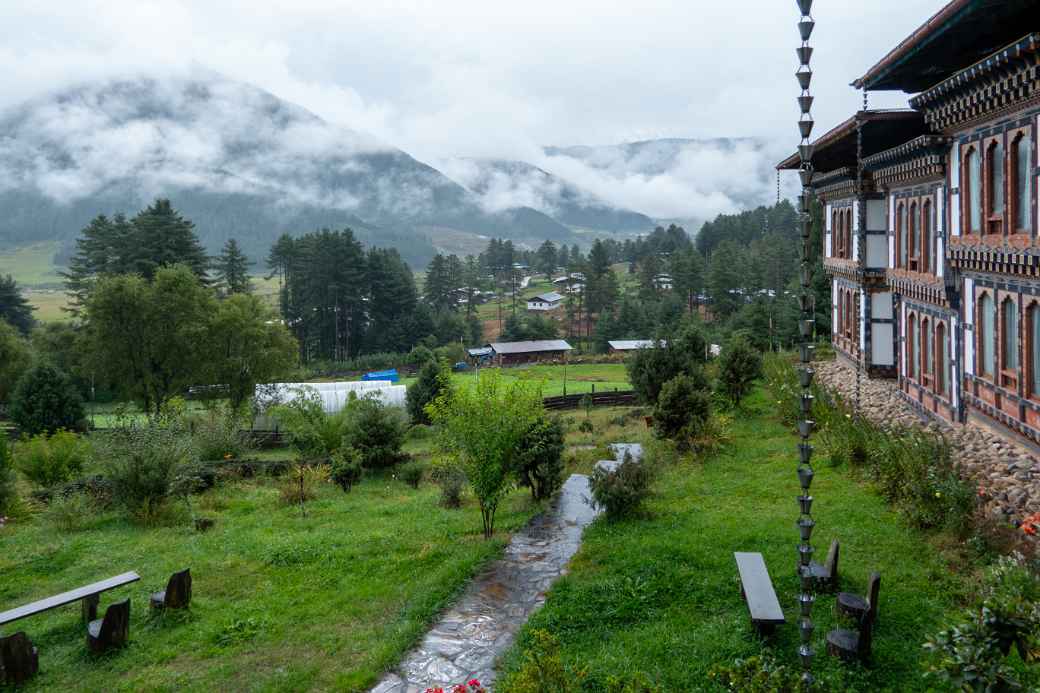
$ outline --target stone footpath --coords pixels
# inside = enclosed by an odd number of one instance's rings
[[[575,474],[568,479],[548,510],[534,519],[512,539],[502,558],[496,561],[470,585],[458,603],[448,611],[426,636],[418,648],[408,654],[395,671],[386,676],[370,693],[422,693],[427,687],[448,686],[476,678],[490,691],[495,679],[494,662],[512,643],[517,632],[534,610],[542,605],[550,585],[565,572],[567,563],[580,546],[583,529],[599,514],[589,504],[591,496],[588,476]]]
[[[919,426],[943,435],[951,446],[954,458],[964,473],[976,483],[982,492],[984,511],[992,517],[1017,522],[1029,515],[1040,511],[1040,460],[1023,446],[995,434],[973,422],[962,425],[953,425],[943,421],[922,418],[902,396],[894,380],[871,380],[863,377],[861,384],[861,409],[866,418],[882,426]],[[814,364],[820,385],[839,393],[850,403],[853,399],[855,384],[855,370],[850,364],[837,360]]]

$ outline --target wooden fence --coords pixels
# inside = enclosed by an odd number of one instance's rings
[[[636,392],[632,391],[608,391],[604,392],[568,395],[544,398],[543,403],[547,410],[559,410],[577,408],[582,406],[584,398],[590,397],[592,406],[597,407],[632,405],[637,402]]]

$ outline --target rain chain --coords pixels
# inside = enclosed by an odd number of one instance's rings
[[[856,188],[858,205],[857,216],[857,251],[856,255],[857,275],[861,289],[857,299],[862,306],[865,293],[866,224],[867,214],[866,208],[865,171],[863,160],[863,131],[868,105],[868,92],[863,90],[863,107],[861,113],[857,118],[857,179]],[[861,335],[862,326],[858,325],[857,337],[861,341],[856,346],[858,355],[857,362],[854,405],[854,413],[858,419],[861,412],[861,385],[866,358],[865,350],[859,347],[864,342]],[[859,315],[864,316],[865,312],[860,308]]]
[[[798,426],[800,436],[798,476],[802,492],[798,499],[800,514],[797,524],[800,535],[800,543],[798,547],[800,587],[799,601],[800,613],[799,627],[801,643],[798,651],[803,670],[802,681],[809,687],[814,681],[811,671],[815,653],[812,646],[813,631],[812,610],[814,602],[814,581],[810,566],[813,554],[811,538],[815,524],[811,514],[812,498],[810,491],[814,473],[811,463],[813,448],[809,441],[814,427],[812,416],[813,397],[811,390],[814,372],[811,366],[813,351],[812,339],[814,334],[814,303],[812,293],[812,261],[811,218],[813,166],[812,162],[813,150],[810,137],[814,124],[811,114],[813,99],[810,92],[812,73],[810,66],[812,51],[809,42],[815,23],[810,15],[812,0],[796,0],[802,15],[798,27],[802,43],[796,52],[801,63],[796,75],[801,91],[798,100],[801,112],[798,123],[801,139],[799,147],[800,167],[799,171],[802,187],[799,203],[801,230],[801,281],[799,330],[801,335],[799,379],[802,388],[801,401],[801,419]]]

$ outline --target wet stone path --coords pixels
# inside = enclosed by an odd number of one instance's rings
[[[544,603],[546,593],[553,582],[565,572],[567,564],[580,545],[583,530],[598,514],[589,503],[591,496],[588,476],[575,474],[568,479],[548,510],[535,518],[511,540],[502,558],[496,561],[469,586],[458,603],[446,612],[417,648],[408,654],[395,671],[386,676],[370,693],[422,693],[428,687],[447,686],[476,678],[490,690],[495,679],[494,662],[512,643],[516,634],[532,613]]]

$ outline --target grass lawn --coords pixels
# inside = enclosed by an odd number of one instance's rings
[[[215,528],[201,535],[186,527],[146,528],[132,525],[114,513],[101,514],[82,531],[61,532],[40,516],[0,528],[0,609],[7,609],[129,570],[138,571],[142,582],[103,595],[101,608],[121,598],[131,597],[131,643],[126,649],[97,658],[88,655],[78,603],[18,622],[40,649],[40,671],[28,690],[270,691],[325,690],[364,691],[418,639],[436,615],[485,562],[499,555],[510,531],[524,524],[534,511],[526,491],[513,492],[498,512],[496,540],[482,540],[480,516],[472,499],[459,511],[438,507],[439,492],[429,484],[414,490],[386,476],[369,477],[348,495],[327,484],[302,518],[298,507],[281,505],[275,479],[232,481],[195,498],[196,510],[216,519]],[[156,616],[148,612],[148,593],[162,588],[170,573],[190,566],[194,580],[191,612]]]
[[[582,394],[592,392],[594,387],[596,392],[631,389],[624,364],[582,364],[568,365],[565,370],[562,365],[543,364],[500,369],[503,381],[524,380],[534,382],[543,381],[543,397],[557,396],[564,394],[564,385],[566,381],[566,394]],[[453,380],[458,383],[471,382],[476,375],[473,371],[452,374]],[[402,380],[401,384],[408,385],[415,381],[415,377]]]
[[[62,280],[58,273],[58,269],[53,263],[54,257],[61,247],[61,241],[43,241],[14,248],[0,250],[0,275],[10,274],[21,286],[36,286],[44,284],[60,284]]]
[[[781,662],[797,667],[796,530],[795,436],[775,420],[763,391],[758,390],[734,420],[731,445],[723,454],[702,463],[687,460],[662,472],[646,517],[611,524],[600,519],[586,530],[584,544],[572,562],[570,573],[552,588],[546,605],[525,628],[521,641],[507,657],[507,666],[517,668],[533,629],[545,629],[560,639],[563,662],[590,672],[584,690],[605,690],[608,676],[643,675],[666,691],[715,690],[707,675],[714,666],[769,651]],[[821,461],[813,488],[817,529],[813,539],[821,560],[832,537],[841,539],[841,589],[864,593],[870,570],[878,569],[883,577],[872,667],[841,667],[825,652],[824,635],[835,626],[833,595],[820,595],[814,610],[818,675],[830,676],[836,690],[891,691],[924,690],[921,643],[953,615],[971,580],[953,571],[937,547],[944,538],[914,532],[869,488]],[[765,645],[753,632],[741,595],[733,551],[762,551],[789,622]]]

